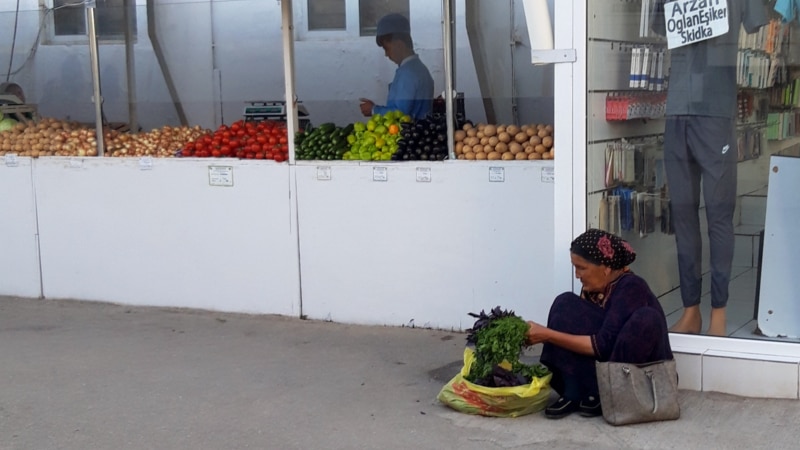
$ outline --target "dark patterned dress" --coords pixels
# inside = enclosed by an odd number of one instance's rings
[[[670,347],[666,319],[662,307],[644,280],[631,272],[626,272],[609,285],[603,293],[589,293],[585,291],[579,296],[571,292],[563,293],[556,298],[549,313],[547,328],[575,335],[590,335],[594,352],[593,356],[581,355],[549,343],[544,344],[540,361],[553,372],[552,386],[559,394],[572,400],[578,400],[586,396],[598,394],[595,361],[606,361],[640,363],[672,359],[673,355]]]

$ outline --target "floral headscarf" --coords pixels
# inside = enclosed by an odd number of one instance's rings
[[[635,252],[628,242],[613,234],[597,229],[589,229],[572,241],[570,251],[575,254],[595,264],[608,266],[613,269],[622,269],[630,264],[635,260],[636,256]]]

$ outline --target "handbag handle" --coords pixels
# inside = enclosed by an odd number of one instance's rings
[[[653,395],[654,407],[652,412],[654,415],[657,411],[658,407],[658,397],[656,394],[656,383],[655,378],[651,370],[648,370],[644,372],[650,380],[651,382],[652,393]]]
[[[652,370],[645,370],[644,372],[646,376],[647,376],[651,383],[651,392],[652,394],[654,407],[652,411],[652,415],[656,413],[658,409],[658,397],[656,394],[656,384],[655,379],[653,375]],[[626,376],[630,376],[630,370],[627,366],[623,366],[622,369]]]

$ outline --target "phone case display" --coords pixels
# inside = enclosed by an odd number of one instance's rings
[[[606,102],[606,121],[621,121],[637,119],[656,119],[665,117],[666,95],[664,91],[668,87],[667,72],[669,63],[668,54],[662,44],[641,44],[619,43],[611,42],[612,50],[615,45],[624,51],[630,53],[630,71],[628,77],[628,91],[615,91],[607,93]]]
[[[757,158],[765,152],[767,139],[781,139],[795,134],[794,115],[781,112],[772,112],[776,92],[788,92],[785,88],[788,81],[788,71],[783,54],[789,39],[789,27],[778,19],[772,19],[768,24],[755,33],[747,34],[742,26],[739,31],[737,62],[737,84],[740,89],[737,95],[737,132],[738,158],[740,162]]]
[[[667,200],[662,193],[667,191],[663,179],[663,171],[660,160],[655,159],[660,144],[652,139],[643,140],[636,144],[624,139],[608,143],[605,154],[605,181],[606,191],[604,197],[600,199],[598,214],[598,227],[617,234],[634,231],[643,237],[656,231],[655,223],[659,220],[661,211],[669,208],[660,206],[662,202],[666,204]],[[663,228],[661,232],[670,232]]]
[[[652,2],[617,2],[608,0],[590,3],[589,47],[589,67],[588,92],[591,114],[588,125],[587,181],[589,194],[588,209],[589,226],[595,226],[618,234],[633,233],[642,237],[661,230],[662,203],[666,190],[661,159],[661,147],[670,61],[665,39],[650,32],[649,19]],[[593,72],[591,67],[603,67]]]

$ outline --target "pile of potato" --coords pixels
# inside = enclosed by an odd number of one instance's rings
[[[37,122],[18,123],[12,130],[0,132],[0,156],[10,153],[36,158],[46,156],[97,156],[96,130],[82,124],[49,118],[44,118]],[[188,143],[209,132],[199,126],[191,127],[174,127],[166,126],[149,132],[130,133],[109,129],[104,129],[105,156],[132,157],[150,156],[157,157],[172,157]]]
[[[468,123],[455,133],[455,152],[459,160],[547,160],[554,159],[553,133],[553,126],[544,124],[516,125],[505,125],[479,124],[475,126]]]

